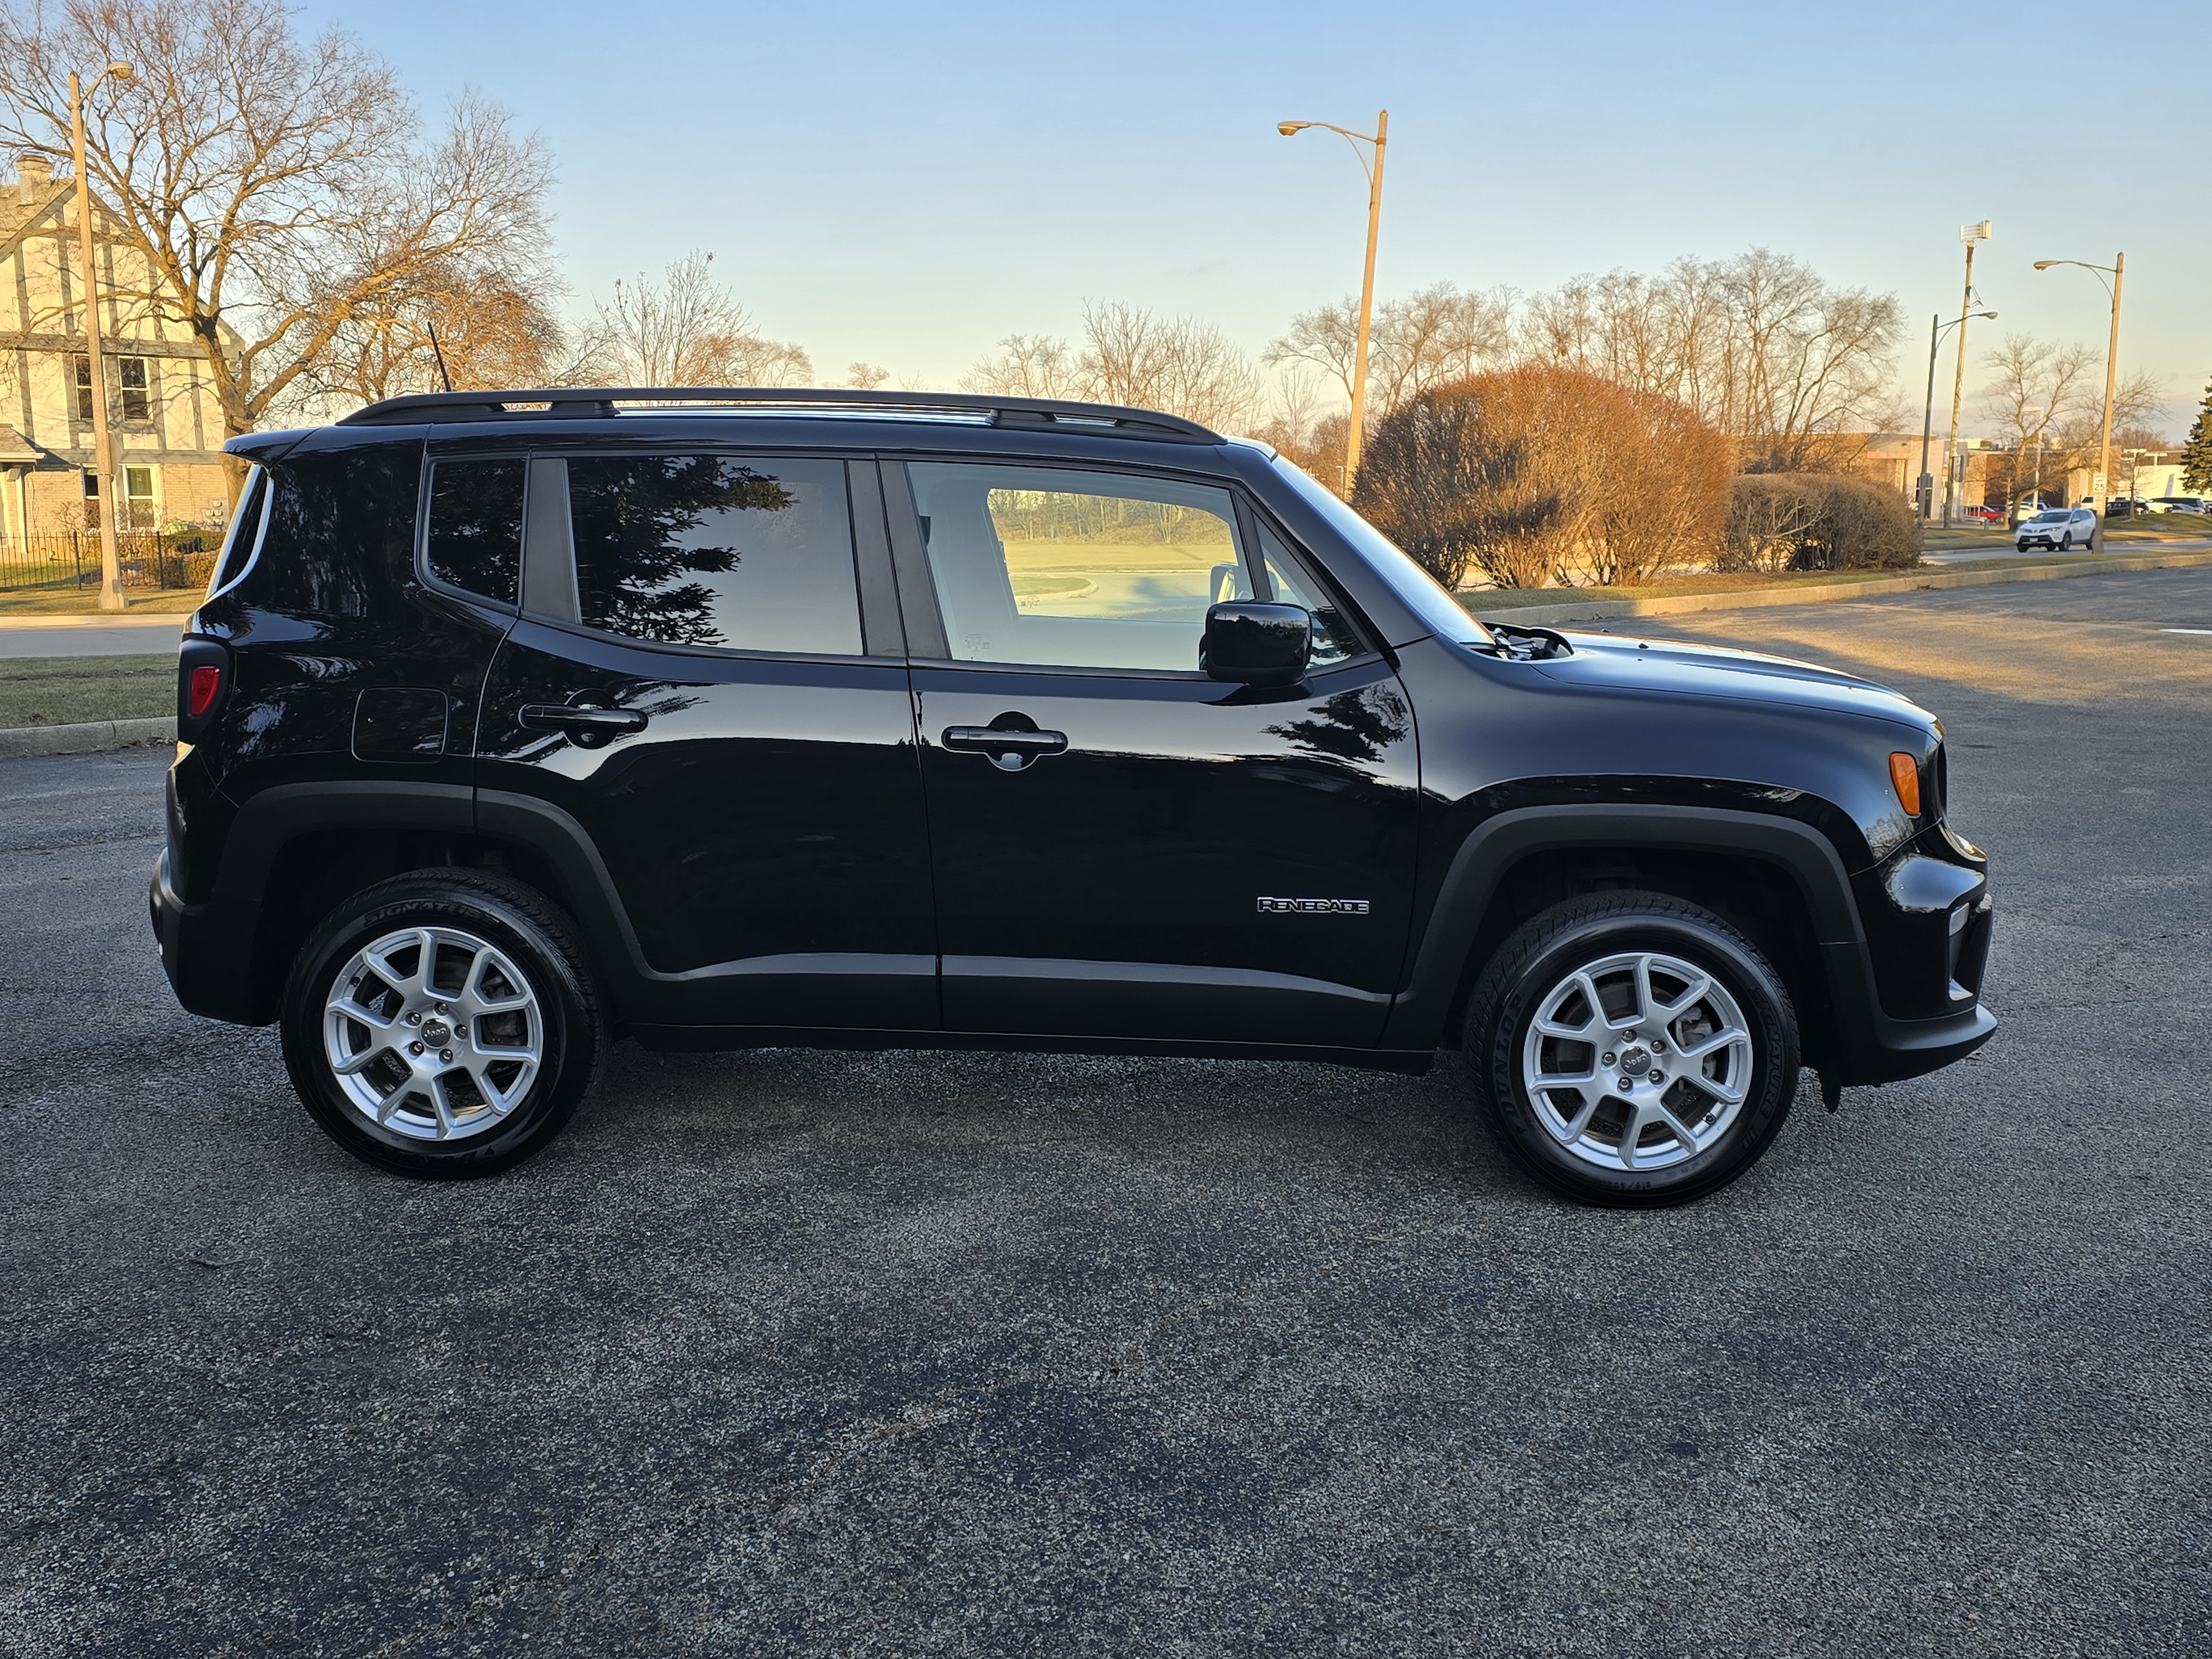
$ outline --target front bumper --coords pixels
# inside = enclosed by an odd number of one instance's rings
[[[1979,1002],[1993,932],[1994,909],[1984,855],[1939,823],[1853,880],[1853,896],[1862,929],[1858,939],[1822,944],[1835,1020],[1836,1051],[1832,1068],[1845,1084],[1876,1084],[1920,1075],[1965,1058],[1993,1036],[1997,1022]]]

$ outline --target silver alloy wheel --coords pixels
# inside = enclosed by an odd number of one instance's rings
[[[333,981],[323,1017],[325,1056],[339,1090],[366,1118],[388,1131],[418,1139],[448,1140],[478,1134],[501,1123],[527,1095],[543,1060],[544,1026],[536,992],[513,961],[487,940],[459,929],[434,927],[405,928],[380,937],[353,956]]]
[[[1541,998],[1524,1043],[1522,1079],[1537,1120],[1564,1150],[1583,1161],[1612,1171],[1650,1171],[1682,1162],[1712,1146],[1732,1126],[1749,1094],[1754,1047],[1742,1013],[1726,988],[1693,963],[1665,954],[1632,951],[1611,955],[1574,970]]]

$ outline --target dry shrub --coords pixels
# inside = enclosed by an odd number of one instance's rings
[[[1380,422],[1363,456],[1352,503],[1442,581],[1455,588],[1476,568],[1500,586],[1522,587],[1584,580],[1608,585],[1641,582],[1669,565],[1714,557],[1727,512],[1730,460],[1727,441],[1680,403],[1632,392],[1594,375],[1543,363],[1453,381],[1410,398]]]
[[[1911,568],[1921,561],[1921,527],[1909,502],[1896,491],[1846,475],[1808,473],[1741,475],[1735,482],[1726,529],[1716,568],[1726,572]]]

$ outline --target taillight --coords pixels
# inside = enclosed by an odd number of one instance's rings
[[[233,663],[227,646],[219,640],[186,635],[180,643],[177,696],[178,738],[185,744],[198,744],[207,729],[218,719],[228,700],[229,672]]]

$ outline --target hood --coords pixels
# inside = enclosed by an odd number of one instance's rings
[[[1535,665],[1547,678],[1593,689],[1614,689],[1790,706],[1885,719],[1933,738],[1941,732],[1935,717],[1903,696],[1870,680],[1786,659],[1741,650],[1598,635],[1566,635],[1573,654],[1543,660]]]

